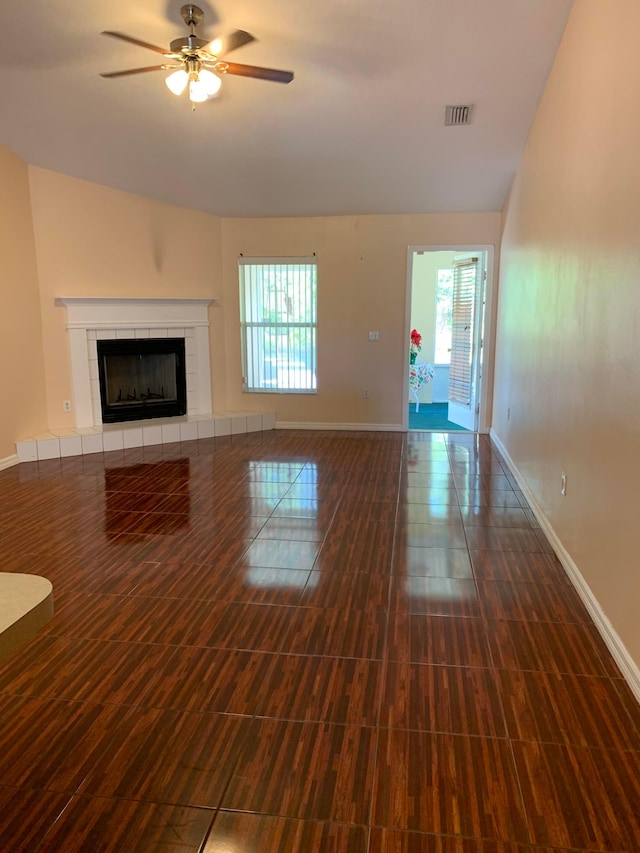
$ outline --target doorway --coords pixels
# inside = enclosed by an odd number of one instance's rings
[[[483,373],[485,358],[484,344],[490,313],[493,252],[493,246],[472,246],[409,247],[407,284],[406,339],[410,343],[413,329],[417,332],[421,342],[408,345],[413,363],[406,369],[403,422],[404,428],[444,431],[458,429],[488,432],[488,405]]]

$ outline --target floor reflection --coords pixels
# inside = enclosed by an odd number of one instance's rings
[[[104,509],[104,532],[111,539],[123,533],[170,535],[186,529],[190,524],[190,493],[191,467],[189,458],[180,458],[104,469],[105,504]],[[181,507],[180,513],[163,511],[163,505],[169,497],[179,495]]]

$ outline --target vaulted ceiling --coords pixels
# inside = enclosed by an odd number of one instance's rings
[[[106,80],[99,73],[156,64],[163,58],[145,49],[99,35],[113,29],[161,46],[186,33],[178,0],[32,0],[28,3],[8,0],[0,5],[0,142],[31,164],[120,189],[225,216],[284,216],[495,211],[502,208],[570,10],[571,0],[212,0],[197,2],[204,12],[203,37],[211,38],[238,28],[251,32],[257,39],[230,54],[229,61],[295,71],[295,80],[288,85],[225,75],[220,95],[192,110],[187,96],[176,97],[165,88],[164,71]],[[445,105],[474,103],[473,123],[466,127],[444,127]]]

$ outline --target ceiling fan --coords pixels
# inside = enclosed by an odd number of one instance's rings
[[[174,94],[179,95],[189,86],[189,98],[194,106],[217,94],[221,85],[221,75],[228,74],[249,77],[287,84],[294,80],[293,72],[227,62],[219,57],[255,40],[254,36],[242,30],[235,30],[227,36],[210,41],[196,36],[196,29],[203,19],[203,12],[197,5],[188,4],[181,7],[181,15],[189,29],[189,34],[171,41],[169,50],[117,32],[105,30],[102,34],[151,50],[164,56],[170,63],[100,74],[105,78],[114,78],[161,70],[172,70],[171,74],[166,78],[166,85]]]

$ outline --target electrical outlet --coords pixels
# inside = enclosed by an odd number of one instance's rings
[[[66,400],[64,401],[63,402],[63,410],[66,414],[67,413],[71,412],[71,401],[67,400]]]
[[[376,329],[375,331],[369,331],[369,341],[377,342],[379,339],[379,333]]]
[[[565,472],[561,472],[561,487],[560,489],[561,495],[566,496],[567,490],[567,476]]]
[[[366,388],[364,388],[362,394],[363,398],[368,399],[369,397],[369,390]]]

